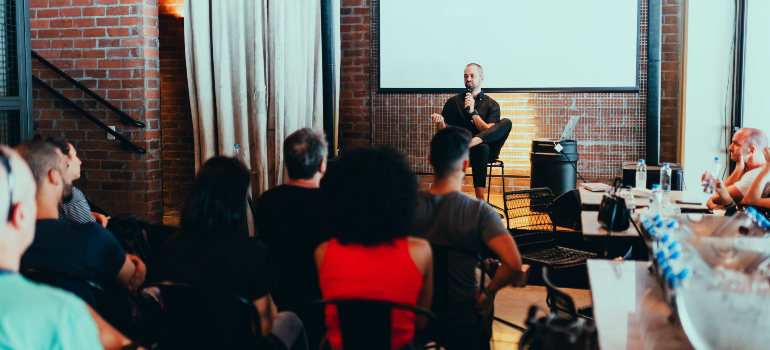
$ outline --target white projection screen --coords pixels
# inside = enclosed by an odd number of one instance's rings
[[[379,49],[379,92],[450,92],[463,88],[462,73],[466,64],[473,62],[483,66],[485,77],[482,88],[491,92],[535,91],[612,92],[638,92],[639,0],[380,0],[378,21]]]

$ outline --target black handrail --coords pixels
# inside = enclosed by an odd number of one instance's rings
[[[125,125],[129,125],[130,124],[137,127],[144,128],[146,124],[135,120],[125,113],[101,97],[64,72],[41,56],[32,49],[31,54],[32,58],[36,59],[52,70],[63,78],[68,81],[103,105],[117,114],[121,117],[120,122]]]
[[[65,103],[71,108],[75,110],[104,130],[115,137],[115,139],[121,141],[121,147],[125,150],[131,150],[143,154],[147,152],[145,149],[140,148],[117,132],[109,127],[92,115],[73,102],[73,101],[61,94],[53,88],[37,77],[33,75],[32,78],[33,82],[37,84],[46,90]]]

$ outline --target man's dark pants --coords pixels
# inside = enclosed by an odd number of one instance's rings
[[[474,136],[482,139],[482,143],[471,148],[470,151],[470,163],[472,170],[474,187],[486,187],[487,165],[489,161],[496,160],[512,128],[512,122],[508,119],[501,119],[500,122],[496,123],[491,127]]]

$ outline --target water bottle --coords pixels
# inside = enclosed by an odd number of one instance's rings
[[[647,170],[644,159],[639,159],[639,162],[636,167],[636,178],[635,187],[638,189],[646,189],[647,175]]]
[[[234,146],[233,158],[240,159],[240,151],[239,144],[236,143]]]
[[[711,169],[707,175],[704,184],[704,192],[709,194],[713,193],[716,185],[715,180],[716,180],[721,167],[721,165],[719,157],[715,157],[714,162]]]
[[[758,214],[754,208],[749,207],[744,211],[735,213],[734,215],[718,228],[714,232],[712,236],[717,237],[734,237],[747,236],[751,232],[757,232],[757,230],[763,229],[760,219],[758,219]]]
[[[662,208],[662,193],[659,184],[653,184],[652,188],[652,192],[650,196],[650,200],[649,211],[650,215],[661,214]]]
[[[660,185],[662,192],[667,193],[671,192],[671,177],[672,171],[668,163],[663,163],[663,167],[660,170]]]

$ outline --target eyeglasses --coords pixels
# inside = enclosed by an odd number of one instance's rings
[[[6,156],[4,152],[0,151],[0,162],[7,170],[8,185],[9,199],[9,211],[7,221],[10,221],[12,215],[13,199],[14,179],[11,167],[9,158]]]

